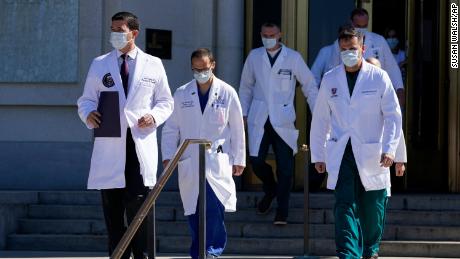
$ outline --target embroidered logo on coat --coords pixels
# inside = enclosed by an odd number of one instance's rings
[[[337,88],[332,88],[331,91],[331,95],[332,93],[331,97],[337,97],[338,96],[337,93]]]
[[[114,81],[110,73],[108,73],[104,75],[102,81],[103,85],[108,88],[115,86]]]

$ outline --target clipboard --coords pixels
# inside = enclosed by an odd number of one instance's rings
[[[101,122],[98,128],[94,128],[94,137],[121,137],[120,115],[119,104],[119,95],[118,91],[104,91],[100,93],[98,106],[97,110],[101,115]]]

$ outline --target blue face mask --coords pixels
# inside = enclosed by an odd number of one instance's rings
[[[341,51],[341,58],[344,65],[348,67],[352,67],[356,65],[358,63],[359,59],[359,51],[357,50],[344,50],[346,51]]]
[[[391,49],[395,49],[398,45],[399,44],[399,40],[396,38],[387,38],[386,40],[388,44]]]
[[[368,32],[368,29],[366,28],[356,28],[357,31],[361,33],[361,35],[365,36],[364,35]]]

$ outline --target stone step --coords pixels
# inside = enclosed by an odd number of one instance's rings
[[[398,225],[416,225],[421,226],[425,225],[432,226],[460,226],[460,211],[419,211],[397,210],[388,210],[386,220],[387,224]],[[29,205],[28,218],[47,219],[103,219],[102,207],[97,205]],[[253,207],[250,209],[242,209],[234,213],[226,213],[226,222],[272,222],[275,216],[275,210],[273,209],[268,213],[264,215],[258,215]],[[183,214],[182,208],[166,207],[157,206],[156,211],[156,218],[160,221],[185,221],[186,217]],[[330,224],[334,222],[333,210],[329,209],[310,209],[310,223],[319,224]],[[293,223],[303,223],[304,219],[303,209],[290,209],[288,222]]]
[[[8,250],[61,251],[105,251],[107,242],[106,236],[101,235],[25,235],[14,234],[9,236],[8,241]],[[225,254],[248,254],[271,255],[301,255],[303,252],[303,240],[299,238],[295,239],[291,238],[236,238],[230,237],[227,244]],[[460,253],[460,242],[445,242],[403,241],[382,241],[380,256],[389,256],[452,257],[457,258]],[[186,236],[158,236],[158,252],[163,253],[187,253],[190,245],[190,237]],[[310,239],[310,250],[312,254],[319,255],[329,255],[334,254],[335,246],[333,239]]]
[[[460,195],[456,194],[434,194],[430,195],[426,194],[397,194],[390,198],[388,210],[420,210],[424,211],[429,210],[456,211],[460,211]],[[76,205],[101,205],[99,191],[40,191],[38,194],[38,203],[43,204]],[[329,192],[323,193],[314,193],[310,194],[310,208],[332,209],[334,205],[334,199],[333,194]],[[262,197],[262,192],[238,192],[238,208],[255,208],[257,203]],[[181,206],[180,196],[178,192],[165,191],[161,193],[157,201],[157,206]],[[303,193],[296,192],[291,194],[290,205],[293,208],[303,208]],[[275,200],[274,205],[277,205]]]
[[[17,234],[70,234],[99,235],[106,234],[105,224],[103,220],[83,220],[85,219],[73,220],[20,219]],[[418,226],[407,226],[389,225],[387,224],[385,228],[384,240],[431,241],[456,241],[460,240],[460,227]],[[275,226],[269,223],[226,222],[228,236],[233,237],[260,238],[303,238],[303,224],[289,224],[285,226]],[[156,230],[158,236],[180,236],[189,231],[187,222],[159,221]],[[334,224],[310,224],[310,238],[334,238]]]
[[[39,204],[37,205],[29,205],[28,214],[28,218],[47,219],[103,219],[103,211],[101,205],[45,205]],[[172,207],[158,207],[156,210],[156,216],[158,220],[162,220],[167,221],[175,220],[176,209]]]

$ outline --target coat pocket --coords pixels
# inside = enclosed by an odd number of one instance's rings
[[[294,106],[291,102],[287,104],[280,104],[278,108],[277,107],[278,114],[276,115],[278,115],[274,123],[278,124],[280,124],[276,126],[290,125],[295,122],[296,118],[296,115]]]
[[[209,182],[216,194],[216,195],[224,205],[226,201],[235,191],[235,185],[232,176],[232,166],[230,163],[230,159],[228,153],[208,153],[206,162],[207,174],[207,178]]]
[[[361,170],[364,174],[369,176],[374,175],[382,174],[387,172],[386,168],[380,166],[380,162],[382,150],[382,146],[381,143],[368,143],[360,145],[359,154],[359,158]]]
[[[253,99],[250,108],[248,115],[248,123],[251,123],[257,125],[264,125],[266,121],[266,117],[264,115],[264,110],[267,111],[267,108],[265,103],[261,101]]]

